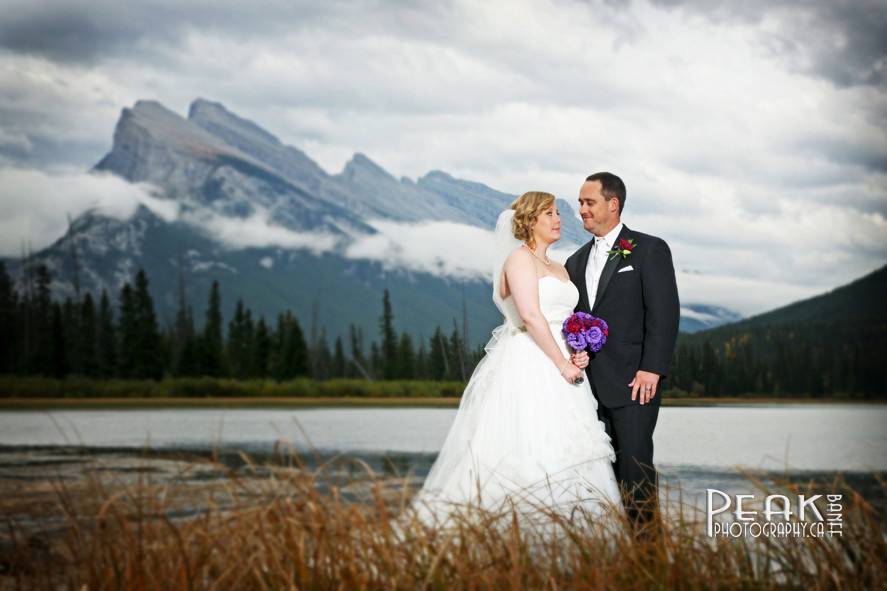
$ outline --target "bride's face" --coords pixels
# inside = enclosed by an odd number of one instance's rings
[[[536,244],[543,242],[549,244],[559,240],[561,232],[561,224],[560,215],[556,205],[552,204],[549,208],[541,212],[535,221],[532,229]]]

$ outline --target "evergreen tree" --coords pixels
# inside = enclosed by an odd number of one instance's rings
[[[269,361],[269,374],[278,381],[283,380],[286,372],[284,370],[284,350],[287,337],[288,327],[286,323],[286,315],[282,312],[278,314],[276,324],[271,336],[272,344]]]
[[[117,349],[116,342],[117,338],[114,326],[113,312],[107,291],[103,289],[100,298],[97,332],[97,367],[98,375],[102,377],[113,377],[117,371]]]
[[[449,344],[447,349],[448,357],[448,363],[450,370],[448,379],[467,381],[466,354],[464,342],[459,333],[454,319],[454,328],[449,340]]]
[[[332,366],[332,355],[330,352],[325,329],[321,329],[316,345],[311,354],[313,361],[311,365],[313,372],[312,378],[320,380],[329,378]]]
[[[245,307],[242,300],[238,300],[233,318],[229,323],[227,349],[227,357],[231,370],[231,375],[236,378],[243,379],[249,376],[252,368],[252,361],[253,333],[254,329],[250,310]]]
[[[201,345],[202,341],[202,337],[194,334],[185,337],[181,346],[181,350],[175,370],[176,375],[181,376],[197,376],[201,375],[203,366]]]
[[[403,332],[398,343],[397,357],[397,375],[398,379],[414,379],[417,377],[416,370],[416,360],[411,337],[407,332]]]
[[[304,377],[308,376],[309,361],[308,348],[301,325],[296,317],[292,315],[291,311],[287,310],[285,314],[278,315],[276,346],[277,352],[275,356],[275,378],[279,380],[291,379],[297,377]]]
[[[381,373],[384,379],[388,380],[396,377],[398,367],[397,352],[398,342],[394,326],[393,313],[388,289],[385,288],[383,298],[383,312],[380,318],[381,346]]]
[[[57,348],[53,344],[53,338],[63,333],[54,329],[53,324],[53,305],[51,297],[51,277],[48,267],[44,264],[39,264],[35,270],[35,276],[36,288],[33,302],[27,302],[26,311],[30,309],[29,322],[33,338],[30,344],[31,350],[27,352],[28,361],[27,365],[29,372],[44,375],[55,375],[56,365],[54,356]],[[58,320],[61,324],[61,315]]]
[[[57,378],[63,378],[68,372],[68,367],[66,345],[66,338],[64,328],[62,306],[55,302],[51,304],[50,338],[48,342],[49,354],[51,361],[51,370],[49,374]]]
[[[182,257],[179,255],[178,304],[174,328],[170,342],[170,348],[174,374],[181,376],[199,375],[198,345],[194,327],[193,313],[188,301],[183,268]]]
[[[289,313],[289,335],[286,350],[287,353],[286,358],[292,377],[307,377],[309,366],[309,355],[307,343],[301,325],[296,317]]]
[[[428,367],[428,357],[425,346],[424,338],[420,336],[415,365],[416,367],[415,374],[418,379],[430,379]]]
[[[205,376],[224,376],[223,344],[221,304],[220,290],[218,281],[213,281],[209,296],[204,329],[201,340],[202,356],[202,371]]]
[[[349,335],[351,355],[351,369],[350,373],[351,377],[362,377],[366,379],[371,379],[370,368],[363,351],[363,339],[362,330],[353,324],[349,325]]]
[[[136,275],[133,296],[133,302],[136,314],[137,330],[136,348],[137,366],[136,377],[143,379],[153,379],[158,380],[163,376],[164,354],[163,345],[157,322],[153,301],[149,292],[149,284],[147,275],[143,269],[139,269]]]
[[[255,330],[254,346],[252,352],[252,362],[250,375],[253,377],[265,378],[269,375],[272,344],[272,340],[266,323],[264,317],[260,317],[256,325]]]
[[[139,370],[138,353],[139,325],[132,286],[127,282],[121,287],[119,307],[119,373],[122,378],[136,378]]]
[[[0,260],[0,373],[13,373],[16,369],[16,360],[15,355],[16,347],[20,346],[18,326],[16,320],[16,311],[18,307],[18,298],[11,278],[8,274],[4,261]]]
[[[703,348],[701,375],[705,389],[706,395],[713,396],[722,396],[721,390],[720,365],[716,351],[709,341],[705,341]]]
[[[370,349],[370,373],[375,376],[383,375],[384,364],[379,345],[375,342],[372,342]]]
[[[449,366],[447,356],[447,348],[446,339],[440,327],[438,326],[431,338],[428,359],[428,374],[430,379],[439,381],[448,379],[449,371]]]
[[[81,328],[80,324],[81,308],[70,297],[66,297],[61,307],[62,313],[62,322],[64,329],[65,340],[64,347],[66,354],[67,372],[76,375],[83,375],[83,371],[80,344]]]
[[[91,293],[87,291],[84,296],[80,308],[80,321],[79,348],[82,374],[89,377],[97,377],[99,373],[98,339],[97,334],[98,325],[94,303]]]
[[[337,336],[335,341],[334,348],[331,371],[331,377],[338,378],[342,378],[347,377],[348,373],[347,362],[345,355],[343,342],[341,336]]]

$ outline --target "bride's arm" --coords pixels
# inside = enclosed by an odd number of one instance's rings
[[[524,249],[516,249],[505,261],[504,270],[508,286],[519,315],[524,323],[530,336],[570,383],[582,372],[564,356],[558,346],[540,309],[538,290],[538,280],[532,255]]]

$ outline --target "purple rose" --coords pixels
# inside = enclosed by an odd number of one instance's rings
[[[584,333],[584,339],[590,347],[591,350],[596,353],[601,349],[606,339],[603,332],[600,328],[595,326]]]
[[[578,351],[586,348],[587,344],[585,336],[581,331],[576,333],[569,333],[566,339],[568,344],[574,351]]]

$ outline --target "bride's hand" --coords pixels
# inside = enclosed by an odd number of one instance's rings
[[[561,374],[568,383],[573,384],[577,381],[576,380],[582,376],[582,370],[575,365],[571,362],[567,362],[561,373]]]
[[[587,352],[583,350],[579,352],[574,352],[571,356],[571,362],[579,368],[584,370],[589,364],[590,357]]]

